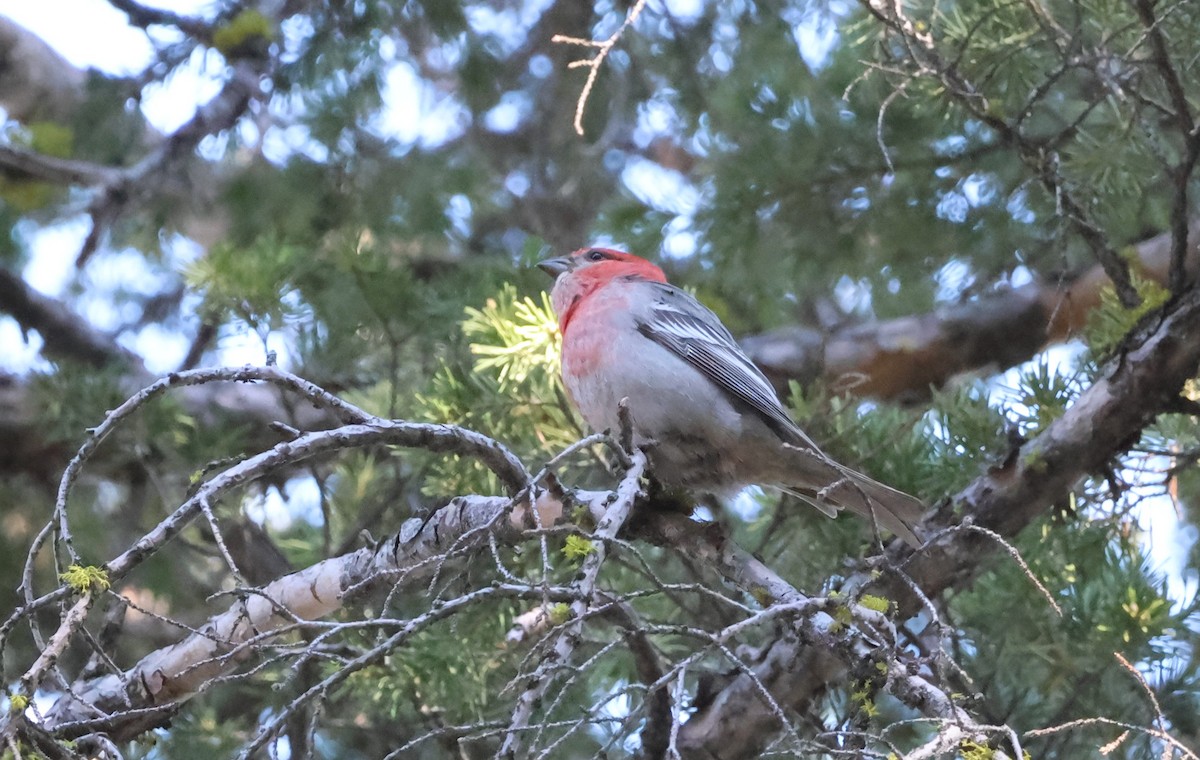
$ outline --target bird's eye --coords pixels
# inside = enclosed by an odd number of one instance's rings
[[[605,254],[601,251],[596,249],[592,249],[585,254],[585,258],[593,262],[597,262],[602,260],[605,258]]]

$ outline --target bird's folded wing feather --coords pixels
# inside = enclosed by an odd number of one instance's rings
[[[811,481],[803,490],[787,489],[827,514],[833,511],[831,507],[846,508],[866,517],[876,519],[911,545],[920,547],[921,541],[910,527],[920,519],[925,507],[918,499],[876,481],[828,458],[788,415],[767,379],[738,346],[729,332],[712,312],[682,291],[670,285],[654,283],[656,295],[650,312],[636,319],[638,330],[644,335],[689,362],[732,398],[751,408],[788,444],[811,454],[806,461],[810,467],[819,464],[830,471]],[[831,484],[835,491],[821,496]]]
[[[745,354],[715,314],[682,291],[670,285],[656,286],[658,294],[649,317],[638,320],[637,325],[640,332],[690,363],[734,399],[750,407],[784,440],[795,445],[811,447],[815,454],[819,452],[814,442],[796,425],[782,405],[769,381]]]

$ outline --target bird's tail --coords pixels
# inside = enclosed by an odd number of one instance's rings
[[[831,516],[841,509],[845,509],[863,517],[890,531],[917,549],[923,543],[914,530],[925,510],[925,505],[915,497],[876,481],[865,475],[839,464],[817,452],[822,461],[816,468],[824,472],[821,478],[803,477],[802,481],[824,483],[819,488],[812,485],[790,486],[783,489]],[[811,471],[817,463],[813,461],[812,452],[806,450],[806,470]]]

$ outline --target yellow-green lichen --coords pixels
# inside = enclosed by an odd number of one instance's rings
[[[576,561],[581,560],[596,551],[595,545],[592,541],[577,534],[568,535],[563,549],[563,553],[569,560]]]
[[[68,567],[66,571],[60,574],[60,579],[78,593],[89,593],[95,590],[106,590],[112,585],[106,571],[102,567],[73,564]]]
[[[558,603],[551,607],[549,611],[549,616],[550,622],[554,625],[561,625],[571,618],[571,610],[570,606],[564,603]]]
[[[213,46],[227,58],[239,57],[253,52],[264,44],[274,40],[274,31],[270,22],[261,12],[245,8],[213,33],[212,40]]]

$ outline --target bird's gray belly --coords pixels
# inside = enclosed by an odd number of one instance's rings
[[[753,416],[747,421],[724,393],[676,355],[655,345],[648,352],[643,346],[639,354],[654,359],[632,372],[597,372],[573,379],[571,390],[576,400],[589,399],[591,403],[579,405],[588,423],[596,430],[607,430],[618,436],[620,430],[618,405],[625,398],[632,424],[635,445],[646,450],[654,476],[663,484],[701,490],[723,490],[738,482],[746,446],[747,422],[763,427]]]

